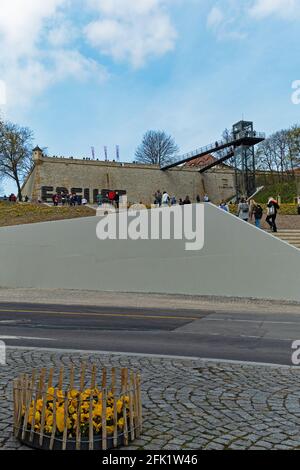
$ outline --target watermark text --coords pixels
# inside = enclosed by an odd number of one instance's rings
[[[292,84],[292,89],[295,90],[292,94],[291,99],[293,104],[298,105],[300,104],[300,80],[295,80]]]
[[[140,240],[183,240],[185,243],[185,251],[198,251],[202,249],[204,245],[204,206],[199,204],[197,205],[192,205],[157,208],[148,210],[141,205],[137,210],[134,206],[131,209],[118,212],[111,210],[106,214],[101,219],[97,225],[96,233],[99,240],[131,240],[135,241]]]

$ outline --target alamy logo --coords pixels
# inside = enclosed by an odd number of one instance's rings
[[[4,81],[2,80],[0,80],[0,106],[6,104],[6,85]]]
[[[300,104],[300,80],[295,80],[292,84],[292,89],[296,90],[292,93],[291,99],[293,104],[298,105]]]
[[[162,208],[157,208],[149,210],[140,206],[138,210],[133,207],[128,210],[117,212],[113,212],[102,217],[97,226],[96,232],[98,240],[181,240],[185,241],[185,250],[190,251],[198,251],[202,249],[204,245],[204,205],[193,205],[177,206]]]
[[[6,365],[6,346],[4,342],[2,341],[0,341],[0,366],[5,365]]]
[[[300,340],[295,340],[292,344],[292,348],[294,351],[292,355],[292,364],[297,366],[300,365]]]

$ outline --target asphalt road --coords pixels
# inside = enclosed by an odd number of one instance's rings
[[[212,310],[156,309],[113,307],[100,307],[18,303],[0,303],[0,340],[12,346],[105,351],[204,358],[237,360],[291,365],[292,342],[300,339],[300,313],[238,312],[216,312]]]

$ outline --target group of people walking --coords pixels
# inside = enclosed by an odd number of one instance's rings
[[[237,214],[238,217],[246,222],[254,220],[256,228],[261,228],[261,221],[263,217],[264,212],[262,206],[252,199],[249,204],[245,198],[242,198],[238,205]],[[267,205],[267,214],[266,221],[270,227],[271,230],[275,233],[277,232],[277,228],[276,221],[277,214],[280,207],[277,201],[273,197],[269,197]]]
[[[154,195],[154,204],[157,206],[162,207],[173,206],[178,204],[181,205],[185,205],[192,204],[192,202],[189,196],[187,195],[184,199],[180,198],[177,202],[177,200],[176,196],[170,196],[165,190],[163,193],[159,190],[157,190]],[[209,200],[208,195],[205,195],[203,201],[205,202],[209,202]],[[200,203],[201,201],[200,195],[197,195],[196,200],[197,203]]]
[[[56,207],[60,205],[65,206],[67,205],[73,207],[77,206],[86,205],[88,202],[86,198],[81,196],[74,193],[57,193],[52,196],[53,205]]]

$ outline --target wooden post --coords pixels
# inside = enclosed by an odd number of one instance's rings
[[[130,429],[130,441],[133,441],[135,438],[135,432],[134,427],[135,429],[134,420],[134,415],[133,396],[134,390],[133,388],[132,371],[130,371],[129,390],[129,409]]]
[[[116,369],[112,367],[112,389],[113,401],[114,421],[114,426],[113,443],[113,447],[116,448],[118,444],[118,420],[117,405],[116,386]]]
[[[53,423],[52,432],[51,436],[49,449],[52,450],[53,450],[54,443],[56,432],[56,421],[57,403],[57,391],[55,388],[54,392],[53,401]]]
[[[13,383],[13,393],[14,411],[14,436],[17,437],[18,433],[18,428],[19,424],[18,422],[19,404],[18,399],[19,399],[17,391],[18,384],[18,380],[14,378]]]
[[[137,391],[138,397],[138,401],[139,419],[139,423],[140,433],[142,433],[143,421],[142,410],[142,406],[141,387],[141,379],[140,374],[137,374],[137,385],[138,389]]]
[[[38,398],[40,395],[40,389],[42,373],[40,379],[39,383],[36,388],[35,393],[33,398],[34,400],[33,416],[32,421],[30,434],[29,441],[32,442],[34,437],[35,429],[35,419],[37,403]]]
[[[25,387],[26,393],[25,412],[25,414],[23,422],[22,435],[22,439],[24,439],[27,428],[29,415],[32,398],[32,392],[30,388],[29,387],[30,384],[29,383],[27,375],[23,384],[24,389]]]
[[[49,371],[48,382],[48,388],[52,387],[53,383],[53,378],[54,370],[52,367]]]
[[[25,376],[27,375],[23,374],[22,374],[20,378],[21,382],[21,394],[22,402],[22,406],[24,405],[25,407],[26,403],[26,394],[24,385],[25,383]]]
[[[104,368],[102,370],[102,388],[106,388],[107,384],[107,370],[108,369]]]
[[[68,429],[67,425],[68,411],[68,395],[67,391],[65,391],[64,396],[64,426],[63,437],[62,450],[65,451],[67,446]]]
[[[21,375],[18,380],[18,389],[19,405],[19,409],[18,418],[19,428],[21,428],[22,418],[23,408],[23,406],[25,410],[26,405],[27,404],[23,402],[23,380]],[[30,386],[30,390],[32,391],[34,386],[34,384]]]
[[[64,370],[64,366],[61,366],[60,369],[59,375],[58,390],[62,390],[63,388],[63,384]]]
[[[123,405],[123,409],[124,429],[124,446],[128,446],[129,441],[128,440],[128,428],[127,413],[127,409],[126,402],[125,400],[128,387],[127,383],[128,371],[127,369],[123,368],[122,371],[122,389]]]
[[[42,368],[39,381],[38,393],[36,397],[36,399],[40,399],[42,395],[42,391],[44,388],[46,372],[46,369],[44,368]]]
[[[82,362],[81,367],[80,385],[80,392],[82,392],[84,388],[85,384],[85,379],[86,363],[84,362]]]
[[[91,380],[91,388],[93,392],[96,387],[96,375],[97,371],[95,363],[92,367]]]
[[[106,388],[103,388],[102,391],[102,450],[107,450],[107,434],[106,425],[107,421],[106,417],[107,403],[107,393]]]
[[[45,389],[42,394],[42,398],[43,402],[41,416],[41,425],[40,434],[39,445],[42,446],[44,437],[44,436],[45,416],[47,400],[47,387],[45,387]]]
[[[76,435],[76,450],[80,450],[81,444],[81,393],[78,398],[77,413],[77,418]]]
[[[36,371],[34,368],[32,371],[31,378],[30,387],[33,393],[33,391],[35,386],[36,376]]]
[[[94,441],[93,422],[93,395],[91,392],[89,403],[89,450],[94,450]]]
[[[72,363],[70,370],[70,380],[69,387],[71,391],[74,387],[74,366]]]
[[[140,424],[139,411],[138,394],[137,377],[135,373],[133,377],[134,387],[134,399],[135,419],[135,434],[136,438],[139,438],[140,436]]]

